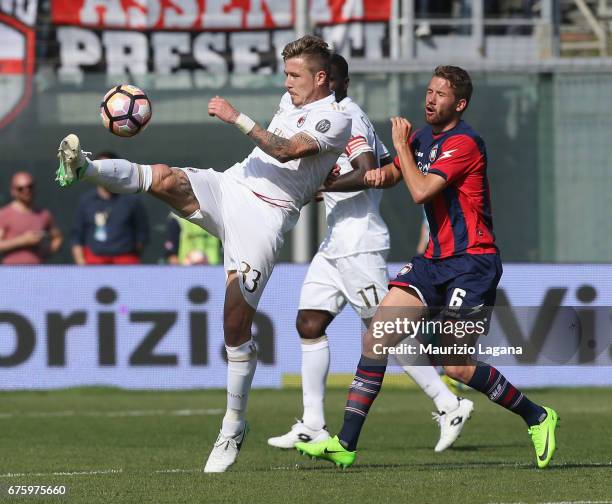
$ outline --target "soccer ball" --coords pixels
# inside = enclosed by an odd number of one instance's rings
[[[142,90],[135,86],[131,85],[118,85],[107,92],[104,97],[101,104],[100,111],[104,127],[114,134],[123,137],[132,137],[144,129],[150,120],[152,115],[152,109],[151,104],[147,96]]]

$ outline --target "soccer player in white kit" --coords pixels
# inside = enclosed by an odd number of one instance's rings
[[[309,268],[302,288],[296,325],[300,338],[302,354],[302,369],[303,415],[286,434],[268,439],[268,444],[278,448],[291,449],[298,442],[317,442],[331,437],[325,425],[324,408],[325,386],[330,364],[330,353],[326,329],[348,302],[367,327],[379,303],[388,291],[388,276],[386,260],[390,245],[388,229],[378,210],[383,193],[375,188],[350,192],[330,192],[342,190],[355,184],[361,185],[366,171],[391,163],[392,159],[386,147],[380,140],[366,114],[347,94],[349,83],[348,64],[340,54],[332,54],[330,86],[338,102],[352,117],[351,137],[343,154],[338,161],[341,177],[329,184],[324,195],[328,232]],[[440,427],[440,437],[434,451],[440,452],[451,446],[460,434],[473,409],[472,401],[456,397],[442,381],[436,370],[426,361],[420,365],[406,365],[402,368],[433,401],[438,412],[433,414]]]
[[[82,150],[77,135],[69,135],[61,142],[58,152],[60,163],[56,179],[62,187],[80,180],[88,180],[117,193],[147,192],[169,204],[178,214],[199,225],[221,239],[224,247],[224,266],[227,275],[224,311],[224,336],[228,359],[227,408],[219,434],[204,468],[204,472],[224,472],[235,462],[247,431],[246,410],[248,396],[257,362],[256,347],[251,334],[251,326],[258,303],[283,243],[283,234],[295,225],[302,205],[312,198],[325,181],[348,142],[351,129],[351,119],[336,102],[329,88],[330,51],[326,43],[318,37],[306,36],[287,45],[283,51],[287,91],[267,130],[239,111],[221,97],[211,98],[208,108],[209,114],[237,127],[258,145],[246,159],[223,172],[190,168],[172,168],[164,164],[142,165],[125,160],[89,161]]]

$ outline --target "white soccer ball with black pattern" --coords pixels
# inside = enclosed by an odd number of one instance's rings
[[[114,134],[123,137],[132,137],[144,129],[150,121],[152,114],[152,107],[150,101],[145,93],[140,88],[128,84],[115,86],[106,93],[101,103],[100,112],[105,128]]]

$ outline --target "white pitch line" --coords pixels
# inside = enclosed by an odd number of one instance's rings
[[[202,470],[200,469],[168,469],[164,470],[157,470],[153,472],[156,474],[167,474],[186,473],[195,473],[202,472]]]
[[[41,472],[17,473],[10,473],[0,474],[0,478],[34,477],[65,476],[90,476],[95,475],[118,474],[124,473],[124,469],[100,469],[102,470],[82,471],[72,471],[50,472],[45,473]],[[197,473],[201,472],[201,469],[183,469],[178,468],[174,469],[169,469],[152,471],[151,474],[167,474],[190,473]],[[133,471],[136,473],[140,471]]]
[[[164,416],[201,416],[220,415],[225,411],[221,409],[183,409],[181,410],[139,410],[117,411],[80,411],[76,410],[49,412],[22,412],[0,413],[0,419],[25,418],[49,418],[79,416],[112,418],[131,417]]]
[[[38,477],[59,476],[84,476],[95,475],[114,474],[118,474],[123,473],[123,469],[108,469],[104,470],[82,471],[64,471],[60,472],[40,473],[12,473],[0,474],[0,478],[28,477],[34,476]]]

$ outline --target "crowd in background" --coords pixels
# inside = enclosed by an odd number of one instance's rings
[[[467,34],[471,31],[468,25],[454,26],[435,25],[436,18],[468,18],[472,16],[472,0],[415,0],[415,15],[417,22],[415,33],[417,37],[425,38],[432,35],[454,33]],[[484,13],[485,17],[516,17],[531,18],[539,7],[539,3],[534,0],[487,0],[483,2]],[[530,28],[523,26],[505,26],[503,27],[488,27],[487,32],[498,34],[513,34],[517,31],[524,31]],[[428,19],[434,22],[427,21]]]
[[[142,252],[149,243],[149,220],[140,195],[114,194],[101,186],[95,186],[83,194],[79,200],[70,232],[69,244],[73,261],[78,265],[121,265],[140,264]],[[32,175],[24,171],[18,171],[12,176],[10,191],[12,201],[0,209],[0,264],[21,265],[44,264],[60,250],[65,240],[50,211],[35,205],[35,181]],[[167,219],[162,253],[165,264],[178,265],[220,265],[223,261],[221,241],[197,225],[171,212]],[[429,228],[424,215],[416,251],[419,255],[424,253],[429,237]],[[118,155],[108,150],[95,155],[95,159],[117,159]]]
[[[68,240],[74,263],[78,265],[93,265],[140,264],[142,252],[149,242],[149,220],[139,195],[124,195],[114,194],[100,186],[95,186],[82,195],[76,209]],[[59,251],[66,240],[49,210],[37,206],[35,201],[36,187],[33,175],[24,171],[18,171],[11,178],[10,192],[12,200],[0,210],[0,263],[10,265],[44,264]],[[174,214],[170,214],[167,220],[163,255],[166,263],[176,265],[220,264],[222,260],[221,245],[219,240],[198,226]],[[100,152],[95,159],[115,159],[120,157],[111,152]]]

